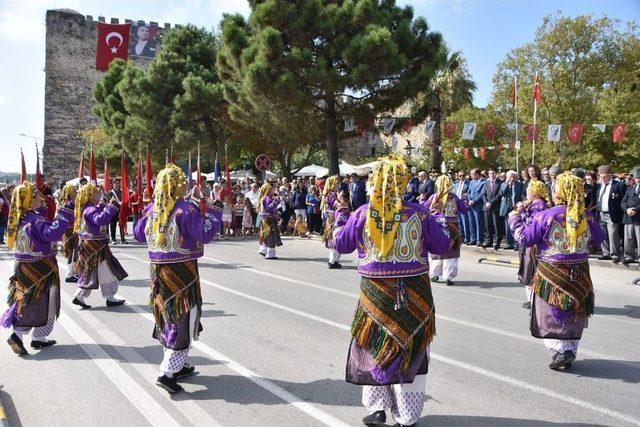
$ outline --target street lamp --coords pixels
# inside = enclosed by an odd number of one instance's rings
[[[411,158],[412,154],[412,152],[415,148],[411,145],[410,140],[405,140],[407,141],[407,145],[404,148],[407,157]]]

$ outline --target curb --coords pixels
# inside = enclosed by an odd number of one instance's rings
[[[485,259],[495,262],[497,257],[503,257],[514,258],[518,257],[518,252],[511,250],[503,250],[485,249],[475,246],[465,246],[464,243],[460,249],[464,252],[470,252],[485,255]],[[592,266],[602,267],[621,270],[634,271],[640,271],[640,264],[635,263],[629,265],[625,265],[621,263],[615,264],[610,261],[604,261],[590,258],[588,263]],[[508,263],[516,265],[519,263],[516,260],[515,264],[509,261]]]
[[[0,427],[9,427],[9,425],[5,409],[4,408],[1,397],[5,393],[2,393],[3,385],[0,385]]]

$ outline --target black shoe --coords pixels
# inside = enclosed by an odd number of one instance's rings
[[[276,260],[279,258],[277,257],[266,257],[265,255],[265,259],[268,260]]]
[[[267,256],[265,254],[265,253],[260,252],[259,254],[263,257]]]
[[[477,246],[482,248],[485,249],[487,245],[483,243],[478,242],[477,245]]]
[[[563,353],[557,353],[553,355],[552,361],[549,367],[554,370],[559,370],[562,368],[568,368],[571,366],[571,362],[575,360],[576,356],[572,351],[568,350]]]
[[[125,302],[125,300],[117,300],[113,301],[109,300],[106,300],[106,306],[109,307],[113,307],[123,305]]]
[[[508,245],[503,249],[508,250],[512,250],[514,249],[514,245]]]
[[[629,264],[634,262],[634,260],[630,258],[627,258],[625,257],[622,262],[625,265],[629,265]]]
[[[28,353],[23,344],[22,340],[14,333],[13,332],[11,336],[10,337],[7,341],[7,342],[15,353],[20,356],[27,355]]]
[[[500,245],[496,245],[492,248],[497,251],[500,249]]]
[[[529,301],[527,301],[522,304],[523,309],[524,308],[530,310],[531,308],[531,302]]]
[[[464,244],[467,245],[468,245],[472,243],[469,241],[464,241]]]
[[[611,260],[612,258],[610,256],[606,255],[601,255],[603,256],[598,257],[598,260]]]
[[[454,282],[450,280],[447,280],[446,282],[446,286],[453,286],[454,284]]]
[[[617,264],[618,263],[620,262],[620,258],[617,256],[612,256],[611,258],[613,263]]]
[[[174,394],[180,392],[184,390],[177,382],[175,377],[171,378],[167,377],[166,375],[162,375],[157,378],[156,384],[166,390],[170,394]]]
[[[65,282],[68,283],[76,283],[78,282],[78,278],[74,276],[73,276],[65,279]]]
[[[76,297],[76,298],[73,299],[72,303],[79,306],[83,309],[90,309],[91,307],[92,306],[85,303]]]
[[[128,241],[124,240],[122,240],[121,243],[124,244],[128,244]]]
[[[112,245],[116,245],[119,243],[115,240],[112,240]]]
[[[174,374],[174,378],[177,380],[178,379],[187,377],[194,374],[196,368],[188,363],[184,363],[182,369]]]
[[[439,278],[439,276],[433,276],[431,279],[432,282],[438,282]]]
[[[341,269],[342,267],[342,266],[340,263],[336,262],[333,263],[329,263],[328,266],[329,269]]]
[[[377,411],[373,413],[362,418],[362,422],[366,425],[371,425],[384,424],[386,421],[386,412],[384,411]]]
[[[44,341],[32,340],[30,344],[32,348],[37,349],[43,348],[55,345],[57,342],[54,340]]]

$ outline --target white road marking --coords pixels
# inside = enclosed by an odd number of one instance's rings
[[[471,322],[444,315],[439,312],[436,319],[446,321],[467,327],[476,329],[533,343],[540,341],[528,335],[521,334],[475,322]],[[254,268],[238,267],[248,272],[254,273],[300,285],[358,299],[359,295],[355,293],[344,291],[326,286],[311,283],[287,277],[277,274]],[[620,357],[604,353],[597,352],[580,347],[580,352],[585,355],[606,360],[615,360],[624,362],[625,360]],[[204,259],[225,264],[230,263],[213,258],[207,257],[203,257]],[[254,299],[256,297],[248,296],[241,294],[246,298]],[[275,303],[278,308],[282,307]]]
[[[592,404],[592,403],[561,394],[549,389],[542,387],[501,374],[432,352],[431,354],[434,359],[447,364],[520,388],[527,390],[590,410],[599,414],[640,426],[640,420],[622,412]],[[243,293],[206,280],[200,279],[201,283],[245,298],[269,306],[312,320],[347,331],[351,330],[349,326],[305,312]],[[148,261],[126,254],[121,254],[127,257],[144,263],[148,263]]]
[[[154,369],[152,365],[141,355],[131,347],[107,326],[88,310],[84,310],[81,315],[84,321],[100,335],[108,345],[113,347],[124,359],[128,365],[135,369],[152,387],[156,387],[155,380],[158,374],[158,370]],[[211,416],[192,400],[177,400],[171,399],[167,393],[163,390],[161,395],[166,404],[171,405],[195,426],[221,426]],[[72,295],[61,289],[62,300],[67,308],[72,309],[75,307],[67,301],[72,301]],[[66,266],[61,265],[60,267],[66,270]]]

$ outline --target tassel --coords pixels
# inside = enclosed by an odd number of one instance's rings
[[[14,303],[7,309],[0,319],[0,326],[7,329],[11,327],[13,323],[13,320],[17,311],[17,303]]]
[[[407,298],[405,286],[403,279],[399,278],[396,284],[395,297],[395,301],[394,310],[398,310],[404,307],[407,303]]]

